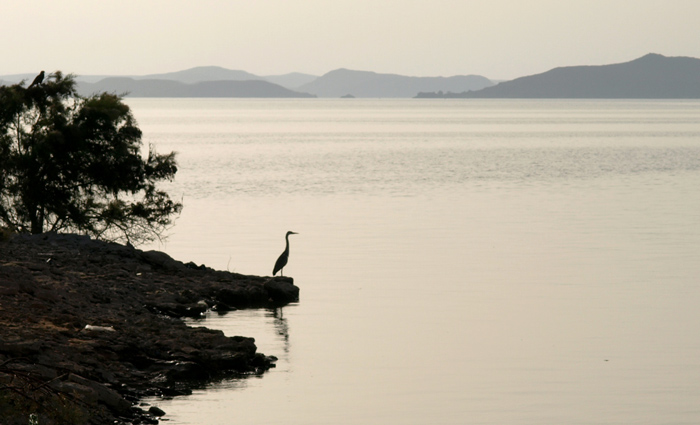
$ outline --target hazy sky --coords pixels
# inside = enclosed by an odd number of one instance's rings
[[[700,0],[277,0],[0,0],[0,74],[61,70],[78,74],[106,74],[137,75],[174,71],[205,65],[214,65],[266,75],[300,72],[318,75],[340,68],[419,76],[478,74],[495,79],[507,79],[543,72],[557,66],[594,65],[629,61],[650,52],[671,56],[700,57]]]

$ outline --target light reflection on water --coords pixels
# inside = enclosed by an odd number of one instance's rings
[[[697,423],[700,418],[700,286],[700,102],[487,101],[195,100],[129,99],[147,141],[155,143],[160,151],[179,150],[180,171],[169,191],[184,195],[185,208],[168,243],[157,247],[180,259],[247,274],[269,275],[289,229],[296,232],[287,269],[301,289],[301,302],[276,311],[251,310],[210,317],[204,323],[233,335],[254,336],[262,353],[279,357],[278,366],[263,376],[217,384],[192,396],[159,403],[174,424],[354,424],[358,423],[533,424]]]

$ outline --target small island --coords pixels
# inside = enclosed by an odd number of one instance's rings
[[[471,91],[466,91],[461,93],[447,92],[437,91],[439,92],[419,92],[414,98],[436,99],[443,98],[447,99],[452,98],[466,98]]]

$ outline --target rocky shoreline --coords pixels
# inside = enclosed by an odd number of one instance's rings
[[[141,251],[132,247],[92,240],[86,236],[55,234],[17,235],[0,241],[0,425],[25,424],[34,420],[42,425],[55,423],[124,424],[156,423],[163,412],[156,408],[146,409],[137,405],[141,398],[154,395],[169,396],[188,394],[192,389],[217,379],[245,374],[260,374],[274,366],[275,359],[257,352],[253,338],[224,336],[221,331],[186,326],[181,318],[199,316],[209,309],[224,312],[231,309],[279,306],[299,300],[299,289],[289,277],[269,278],[241,275],[180,262],[159,251]]]

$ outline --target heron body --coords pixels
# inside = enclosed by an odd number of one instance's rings
[[[28,88],[32,88],[34,86],[42,83],[44,79],[44,75],[45,75],[44,71],[42,70],[35,78],[32,83],[28,86]]]
[[[295,232],[289,231],[285,235],[286,245],[284,252],[280,255],[275,264],[273,270],[273,277],[279,270],[283,277],[283,267],[287,264],[289,255],[289,235],[294,234],[299,234]]]

